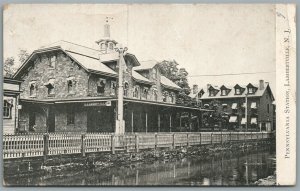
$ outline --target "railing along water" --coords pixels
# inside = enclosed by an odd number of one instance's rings
[[[135,151],[137,152],[141,149],[149,149],[176,147],[197,145],[220,144],[236,142],[259,141],[267,140],[273,137],[272,133],[262,132],[181,132],[177,133],[141,133],[117,135],[109,133],[67,133],[29,134],[7,135],[3,135],[3,159],[15,158],[31,157],[66,154],[82,154],[83,157],[87,153],[111,151],[113,154],[117,150]]]

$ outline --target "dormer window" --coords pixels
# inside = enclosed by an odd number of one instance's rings
[[[242,94],[241,93],[241,89],[240,88],[236,88],[235,90],[235,94],[238,95]]]
[[[106,47],[105,43],[101,43],[101,49],[106,49]]]
[[[56,56],[51,56],[50,58],[50,62],[49,66],[52,68],[55,68],[56,62]]]
[[[105,87],[106,81],[107,80],[103,79],[100,78],[97,83],[97,93],[100,94],[104,94],[105,90]]]
[[[109,49],[112,50],[114,49],[114,44],[113,43],[109,43]]]
[[[254,92],[253,88],[248,88],[248,94],[253,94]]]
[[[227,95],[227,92],[224,88],[221,92],[222,97],[223,96]]]

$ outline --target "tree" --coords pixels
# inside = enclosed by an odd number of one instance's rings
[[[179,68],[178,70],[178,66],[179,64],[174,60],[169,60],[171,61],[164,60],[158,64],[161,74],[168,78],[180,87],[182,88],[179,92],[176,101],[177,104],[191,105],[191,98],[188,96],[191,90],[189,86],[187,78],[188,74],[188,73],[185,68]]]
[[[12,77],[14,73],[14,62],[15,62],[13,57],[9,57],[4,61],[3,72],[4,77]]]
[[[16,61],[15,63],[15,58],[13,57],[9,57],[4,61],[3,72],[4,77],[9,77],[10,79],[13,75],[15,71]],[[28,54],[27,50],[20,49],[19,52],[18,57],[19,63],[16,64],[19,65],[20,65],[24,63],[29,56],[29,52]]]

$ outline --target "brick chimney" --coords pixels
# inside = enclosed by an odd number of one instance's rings
[[[209,89],[211,85],[212,84],[207,84],[207,91],[209,91]]]
[[[193,94],[196,94],[198,91],[198,85],[194,84],[193,87]]]
[[[259,80],[259,89],[262,90],[264,89],[264,80]]]

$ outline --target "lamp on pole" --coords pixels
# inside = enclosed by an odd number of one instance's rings
[[[118,79],[118,93],[117,116],[116,123],[115,134],[124,134],[125,132],[125,122],[123,118],[123,95],[123,65],[125,64],[124,55],[126,55],[127,47],[125,47],[123,48],[121,44],[118,44],[116,48],[115,47],[115,51],[119,53],[118,68],[119,66]]]

